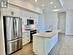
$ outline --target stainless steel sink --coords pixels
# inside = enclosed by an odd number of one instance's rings
[[[53,32],[51,31],[44,31],[47,32]]]

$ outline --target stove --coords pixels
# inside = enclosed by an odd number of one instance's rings
[[[37,30],[30,30],[30,42],[33,42],[33,34],[36,34],[37,32]]]

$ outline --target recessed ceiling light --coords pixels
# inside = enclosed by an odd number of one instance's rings
[[[50,2],[50,4],[53,4],[53,2]]]
[[[44,7],[46,5],[43,4],[40,6]]]
[[[57,8],[55,5],[54,8]]]
[[[61,10],[60,9],[55,9],[52,11],[56,12]]]
[[[38,0],[35,0],[36,3]]]

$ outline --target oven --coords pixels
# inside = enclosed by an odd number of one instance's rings
[[[33,42],[33,34],[36,34],[37,32],[37,30],[30,30],[30,42]]]

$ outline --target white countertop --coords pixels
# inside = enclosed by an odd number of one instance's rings
[[[58,34],[59,31],[55,31],[51,32],[41,32],[33,35],[35,38],[35,36],[43,38],[50,38],[56,34]]]

